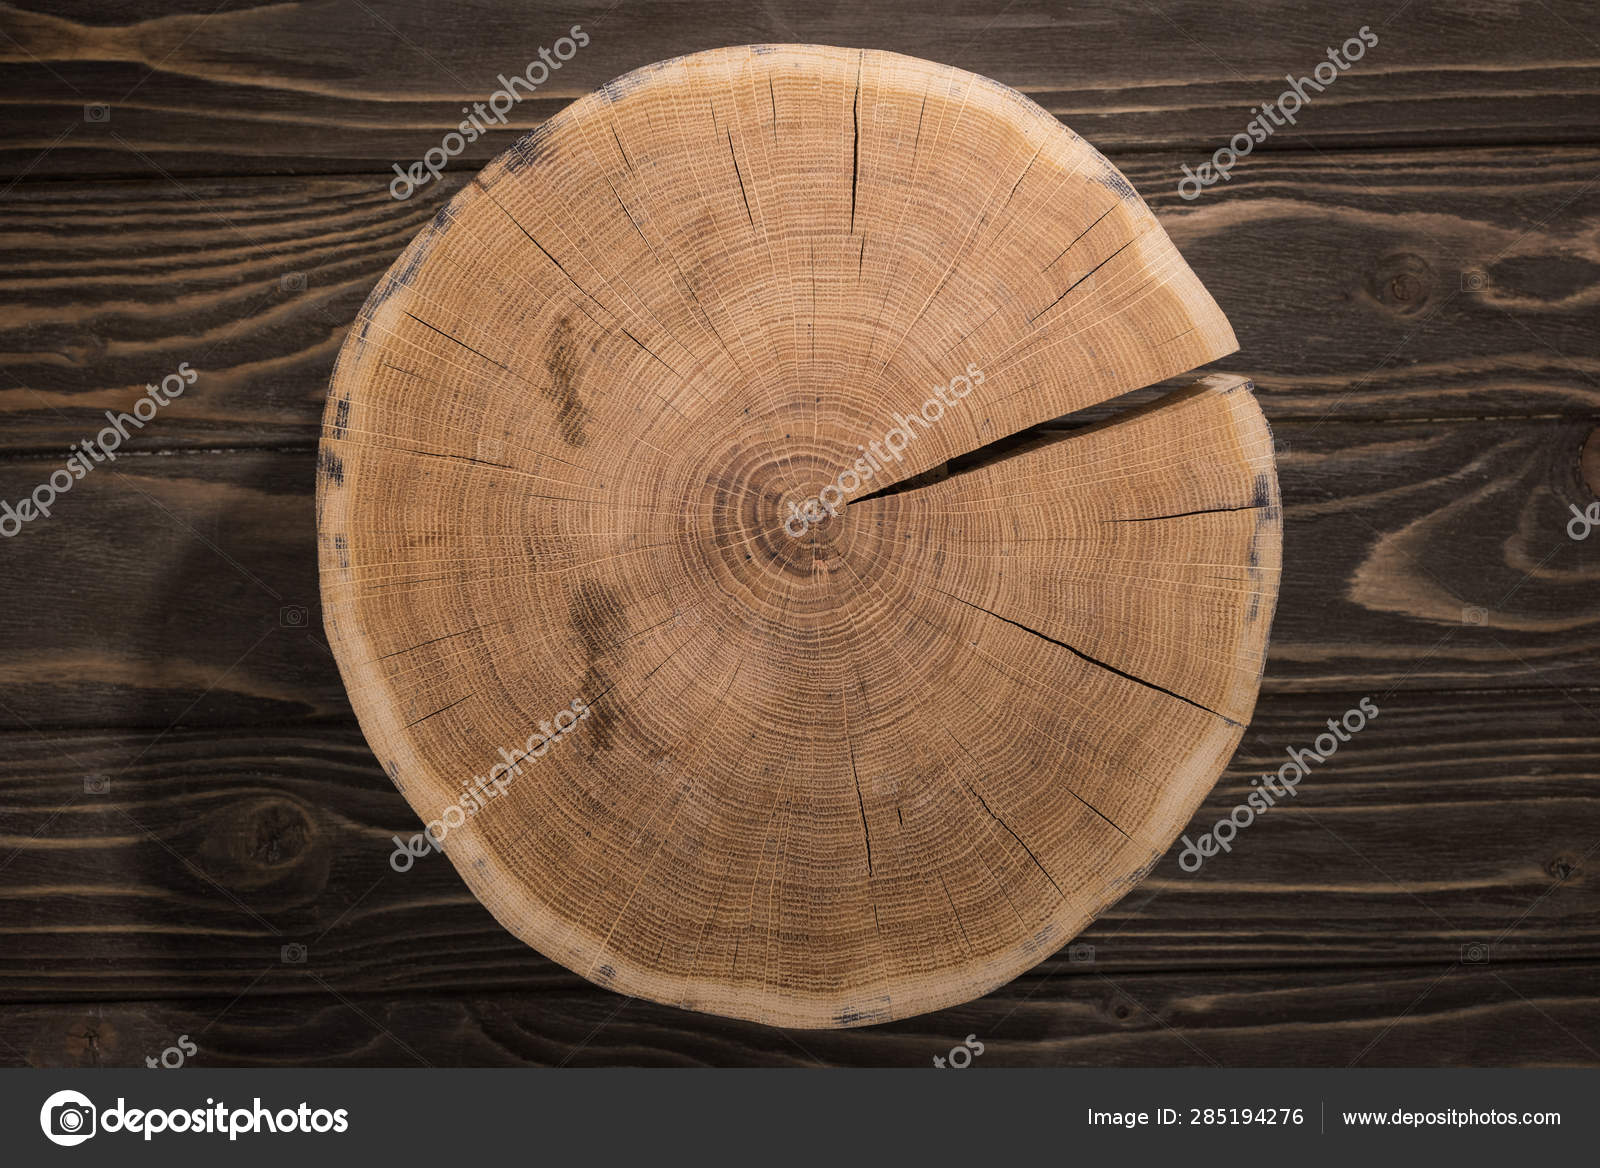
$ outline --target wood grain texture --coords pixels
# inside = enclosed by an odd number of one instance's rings
[[[270,979],[249,997],[321,993],[315,981],[283,977],[282,945],[306,945],[305,967],[345,994],[467,995],[518,990],[590,994],[588,1001],[619,1001],[528,949],[495,923],[441,856],[427,856],[404,874],[390,868],[395,842],[421,828],[350,723],[317,727],[6,735],[0,742],[0,801],[6,809],[0,853],[0,1001],[231,998],[260,974]],[[1326,722],[1370,696],[1382,713],[1300,786],[1299,793],[1243,831],[1235,847],[1190,875],[1172,849],[1135,893],[1105,913],[1079,940],[1094,947],[1093,970],[1115,976],[1171,970],[1216,977],[1228,971],[1443,965],[1474,945],[1487,946],[1491,963],[1600,961],[1600,749],[1600,689],[1557,692],[1493,691],[1475,695],[1363,691],[1263,697],[1239,753],[1186,830],[1203,833],[1249,793],[1250,780],[1323,732]],[[1065,948],[1040,966],[1041,973],[1087,973]],[[84,780],[106,777],[109,789],[86,793]],[[704,1021],[677,1014],[686,1032]]]
[[[1414,690],[1508,686],[1589,686],[1597,683],[1596,540],[1574,542],[1565,532],[1570,506],[1587,507],[1594,497],[1579,470],[1580,451],[1593,428],[1588,422],[1532,419],[1470,422],[1282,423],[1275,427],[1286,516],[1284,585],[1263,685],[1268,692],[1363,685]],[[56,513],[6,543],[0,579],[14,601],[0,610],[2,726],[11,727],[220,725],[349,716],[349,706],[319,626],[312,491],[317,459],[311,450],[236,450],[122,458],[93,472],[57,502]],[[0,464],[0,499],[19,499],[50,473],[50,460],[22,459]]]
[[[988,1046],[980,1065],[1123,1064],[1596,1064],[1595,767],[1594,542],[1565,542],[1566,505],[1593,501],[1600,470],[1581,479],[1578,456],[1597,419],[1593,181],[1600,170],[1594,5],[1409,4],[1397,13],[1282,4],[1237,11],[1197,0],[1002,7],[630,4],[605,17],[570,71],[403,205],[385,191],[391,162],[410,162],[569,23],[602,17],[607,1],[563,10],[344,2],[296,6],[52,2],[48,14],[0,7],[6,129],[0,246],[7,262],[0,295],[0,498],[14,498],[143,384],[202,354],[207,378],[133,445],[192,454],[122,460],[63,500],[59,517],[0,549],[0,725],[63,728],[0,737],[0,1064],[134,1065],[191,1032],[213,1063],[919,1065],[977,1029]],[[1088,931],[1095,967],[1061,954],[998,997],[887,1028],[812,1034],[805,1051],[780,1032],[615,999],[532,954],[493,924],[445,866],[392,874],[387,836],[416,826],[355,731],[329,656],[277,610],[302,604],[315,628],[310,447],[333,355],[370,285],[449,194],[513,138],[598,83],[640,64],[722,42],[802,39],[896,49],[971,68],[1023,89],[1116,159],[1229,315],[1282,448],[1289,564],[1311,557],[1286,583],[1265,695],[1238,759],[1194,822],[1202,830],[1276,753],[1368,691],[1389,711],[1317,787],[1251,828],[1235,854],[1188,877],[1170,856],[1134,898]],[[1300,119],[1193,204],[1177,198],[1175,179],[1241,129],[1249,110],[1365,22],[1383,42]],[[81,791],[96,774],[168,847]],[[1465,945],[1496,942],[1488,965],[1450,965]],[[281,943],[310,943],[306,967],[283,965]],[[104,102],[110,121],[87,123],[83,105]]]
[[[1117,162],[1229,315],[1242,347],[1232,367],[1250,370],[1268,419],[1592,415],[1600,405],[1600,335],[1592,326],[1600,258],[1588,185],[1600,175],[1600,150],[1572,148],[1544,151],[1533,169],[1517,149],[1289,154],[1246,159],[1229,185],[1189,204],[1176,194],[1180,155],[1130,155]],[[105,409],[126,409],[143,385],[189,361],[201,374],[195,387],[129,444],[140,450],[314,441],[333,358],[374,281],[463,182],[449,175],[401,204],[374,178],[206,179],[120,183],[25,183],[9,192],[0,226],[0,451],[41,452],[79,440],[102,425]],[[1312,327],[1282,328],[1286,304],[1302,305]],[[1484,288],[1462,290],[1481,272]]]
[[[0,164],[9,173],[116,175],[388,171],[392,162],[417,158],[459,122],[461,104],[487,99],[499,74],[519,71],[577,22],[589,29],[594,41],[510,116],[524,130],[599,84],[644,64],[717,45],[795,41],[883,49],[948,62],[1020,89],[1106,150],[1180,144],[1212,151],[1243,128],[1253,106],[1278,96],[1289,70],[1302,77],[1365,25],[1380,42],[1267,146],[1421,145],[1592,140],[1600,126],[1592,4],[1562,0],[1519,8],[1511,21],[1496,6],[1461,1],[1374,8],[1347,0],[1310,7],[1285,0],[1243,8],[1189,0],[1130,6],[1106,0],[1065,7],[1043,0],[1001,6],[903,0],[860,7],[813,3],[758,6],[673,2],[475,5],[468,21],[446,0],[235,4],[219,10],[178,0],[110,7],[88,0],[0,7],[0,56],[14,76],[7,118],[12,131]],[[475,169],[509,144],[492,138],[474,143],[458,162]],[[85,103],[109,103],[110,121],[85,123]]]
[[[265,1067],[641,1066],[928,1067],[970,1035],[985,1046],[973,1069],[1058,1066],[1361,1066],[1593,1066],[1600,1010],[1591,991],[1600,963],[1464,964],[1442,961],[1414,967],[1304,968],[1248,972],[1107,975],[1081,969],[1025,976],[977,1003],[868,1029],[793,1032],[682,1012],[639,1000],[559,989],[489,995],[353,996],[320,983],[310,971],[274,970],[269,984],[298,984],[304,994],[167,1002],[126,1002],[0,1006],[0,1065],[48,1067],[142,1066],[185,1037],[198,1048],[189,1065]]]

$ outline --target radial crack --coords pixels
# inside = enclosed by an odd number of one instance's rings
[[[406,729],[412,728],[427,720],[451,709],[472,697],[476,694],[470,693],[463,697],[413,721],[406,724]]]
[[[1135,388],[987,443],[927,470],[851,498],[847,505],[856,506],[879,497],[916,490],[1078,437],[1085,433],[1132,420],[1148,411],[1178,404],[1186,396],[1202,391],[1192,382],[1184,387],[1172,388],[1163,383]],[[1147,397],[1152,391],[1162,395],[1152,400]]]
[[[750,224],[753,228],[754,223],[744,182],[732,141],[731,130],[726,133],[730,153],[744,204]]]
[[[1066,650],[1088,663],[1121,677],[1190,705],[1220,719],[1231,726],[1240,727],[1241,723],[1196,701],[1163,686],[1120,669],[1088,654],[1063,641],[952,594],[937,588],[933,590],[954,600]]]
[[[1065,289],[1058,297],[1042,310],[1028,318],[1028,322],[1032,324],[1051,310],[1063,299],[1077,287],[1136,241],[1137,236],[1126,242],[1103,260],[1081,276]]]
[[[1122,518],[1115,518],[1103,522],[1116,523],[1136,523],[1149,522],[1202,515],[1248,511],[1261,509],[1262,504],[1250,503],[1241,505],[1210,508],[1162,515]]]
[[[404,315],[434,332],[450,340],[456,344],[474,353],[483,359],[503,370],[509,372],[509,367],[495,360],[472,346],[467,344],[448,332],[424,320],[407,310]]]
[[[1004,829],[1027,854],[1062,899],[1066,900],[1066,895],[1049,871],[1022,838],[999,816],[989,807],[987,803],[972,785],[963,781],[963,785],[976,798],[987,814]],[[1086,801],[1081,801],[1126,839],[1131,838],[1120,826]]]
[[[861,58],[858,58],[858,66],[852,112],[853,136],[853,150],[851,188],[851,206],[850,233],[853,234],[856,214],[858,180],[859,174],[859,109]]]

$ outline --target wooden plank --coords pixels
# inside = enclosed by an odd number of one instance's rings
[[[1138,155],[1119,160],[1234,324],[1242,350],[1225,364],[1253,375],[1269,418],[1467,417],[1548,414],[1593,415],[1600,403],[1600,334],[1591,326],[1596,254],[1584,189],[1600,172],[1600,149],[1542,151],[1537,168],[1516,150],[1278,155],[1246,160],[1229,185],[1189,204],[1176,195],[1178,155]],[[182,191],[166,183],[27,184],[9,193],[0,244],[7,271],[0,285],[0,451],[44,451],[79,441],[103,426],[105,409],[126,409],[143,388],[187,362],[199,372],[197,384],[129,444],[132,449],[301,442],[315,439],[328,375],[346,329],[375,281],[462,180],[456,175],[397,204],[376,180],[349,176],[277,180],[183,180]],[[1463,291],[1481,273],[1485,287]]]
[[[322,632],[318,594],[314,509],[314,451],[260,451],[121,458],[99,466],[58,499],[49,519],[35,519],[5,544],[0,574],[13,601],[0,615],[2,725],[39,727],[228,724],[350,715],[344,690]],[[0,500],[19,501],[62,464],[59,457],[0,466]]]
[[[1379,690],[1510,686],[1593,686],[1598,684],[1594,541],[1574,542],[1566,532],[1571,507],[1593,499],[1579,472],[1579,450],[1592,429],[1587,422],[1535,419],[1511,421],[1279,424],[1280,471],[1286,508],[1284,576],[1264,685],[1267,692],[1368,686]],[[5,544],[0,573],[12,602],[0,610],[0,727],[223,725],[349,715],[344,691],[322,633],[317,591],[313,450],[238,450],[121,458],[90,473]],[[32,492],[60,462],[29,458],[0,464],[0,500],[15,501]]]
[[[523,130],[589,90],[636,67],[713,45],[787,41],[888,49],[956,65],[1016,86],[1106,150],[1181,145],[1209,155],[1280,94],[1366,26],[1379,41],[1262,147],[1593,141],[1600,124],[1592,6],[1563,0],[1531,6],[1512,19],[1471,5],[1398,5],[1385,14],[1353,1],[1261,10],[1185,0],[1133,6],[1102,0],[1065,7],[1042,0],[974,7],[951,0],[897,0],[871,5],[791,4],[780,7],[671,2],[548,4],[486,9],[465,23],[445,1],[296,4],[243,3],[211,14],[171,0],[121,15],[89,0],[57,0],[46,14],[8,6],[0,59],[10,65],[9,136],[0,166],[7,173],[132,175],[361,170],[388,175],[392,162],[417,159],[462,120],[461,105],[490,98],[502,75],[522,71],[578,23],[592,38],[491,134],[466,147],[460,164],[482,164]],[[108,105],[109,119],[85,121],[88,104]]]
[[[444,203],[437,188],[401,204],[371,179],[314,178],[286,180],[186,180],[182,192],[161,182],[32,184],[11,191],[0,246],[9,274],[0,315],[0,406],[6,421],[0,447],[50,450],[90,436],[105,424],[106,409],[125,410],[145,389],[187,362],[199,374],[193,387],[129,442],[130,450],[314,441],[332,366],[349,324],[382,273]]]
[[[1254,972],[1105,975],[1079,969],[1048,977],[1032,974],[973,1004],[882,1026],[832,1031],[786,1031],[686,1012],[595,990],[558,989],[453,997],[400,995],[356,996],[305,969],[276,969],[237,1000],[255,971],[238,975],[233,994],[203,1001],[126,1001],[0,1007],[0,1065],[51,1067],[140,1066],[187,1039],[192,1066],[883,1066],[928,1067],[970,1036],[984,1048],[972,1067],[1107,1066],[1593,1066],[1600,1062],[1600,1005],[1592,994],[1600,963],[1469,965],[1442,962],[1411,968],[1302,968]],[[293,997],[262,992],[272,983],[299,983],[306,991]]]
[[[1276,427],[1285,509],[1284,578],[1268,661],[1268,688],[1303,690],[1341,685],[1407,689],[1480,685],[1587,685],[1597,678],[1583,659],[1595,652],[1595,544],[1569,538],[1570,506],[1589,506],[1600,484],[1584,477],[1579,455],[1594,430],[1589,421],[1534,420],[1357,424],[1283,422]]]
[[[230,997],[258,974],[269,979],[258,995],[321,993],[312,979],[285,977],[282,946],[305,945],[304,967],[347,993],[465,995],[504,991],[575,992],[587,985],[502,931],[441,856],[428,855],[403,874],[389,867],[394,837],[420,828],[352,725],[190,731],[9,734],[0,749],[0,1001]],[[1080,938],[1095,949],[1089,964],[1063,950],[1041,969],[1057,974],[1204,971],[1210,979],[1241,970],[1446,964],[1483,945],[1492,964],[1600,961],[1600,739],[1600,691],[1279,695],[1265,698],[1235,761],[1185,832],[1194,840],[1249,795],[1251,779],[1285,761],[1287,748],[1312,749],[1326,722],[1370,696],[1381,713],[1222,853],[1189,874],[1176,846],[1143,883]]]

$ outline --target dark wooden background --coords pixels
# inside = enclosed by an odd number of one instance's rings
[[[0,6],[0,499],[19,499],[142,389],[187,360],[201,382],[0,553],[0,1065],[139,1064],[189,1035],[197,1064],[926,1064],[969,1033],[986,1044],[978,1065],[1600,1064],[1600,542],[1570,539],[1565,524],[1600,486],[1600,5],[1568,2],[1105,0],[505,4],[479,0],[336,0],[286,5],[233,0],[29,0]],[[1115,158],[1232,318],[1243,349],[1218,367],[1252,375],[1279,441],[1286,520],[1285,573],[1263,697],[1239,755],[1196,821],[1201,831],[1240,799],[1251,776],[1365,695],[1383,715],[1198,876],[1181,873],[1174,853],[1083,937],[1093,961],[1057,956],[981,1002],[883,1027],[794,1034],[631,1001],[593,987],[511,939],[437,857],[401,877],[388,869],[389,835],[419,827],[363,743],[320,630],[313,518],[315,445],[327,377],[346,325],[379,275],[446,197],[518,132],[503,128],[403,204],[388,196],[389,164],[409,161],[575,22],[593,39],[512,121],[523,130],[610,77],[666,56],[734,42],[803,41],[893,49],[981,72],[1022,89]],[[1365,24],[1380,44],[1221,185],[1189,204],[1174,191],[1180,163],[1199,164],[1283,88]]]

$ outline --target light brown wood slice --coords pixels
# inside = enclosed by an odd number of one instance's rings
[[[1244,380],[1217,376],[1110,422],[1044,439],[949,474],[915,477],[1028,427],[1215,360],[1236,346],[1226,320],[1125,179],[1087,143],[1016,93],[976,75],[891,54],[806,46],[753,46],[702,53],[641,70],[572,105],[493,163],[412,244],[369,299],[340,356],[327,409],[318,501],[326,622],[353,704],[372,747],[474,891],[509,930],[572,970],[623,993],[778,1025],[816,1027],[874,1023],[972,999],[1049,955],[1128,889],[1174,839],[1233,751],[1253,708],[1278,580],[1280,515],[1270,436]],[[442,819],[463,790],[576,701],[589,714],[512,775],[502,794]],[[784,524],[854,465],[834,515]],[[908,414],[901,458],[856,462]]]

